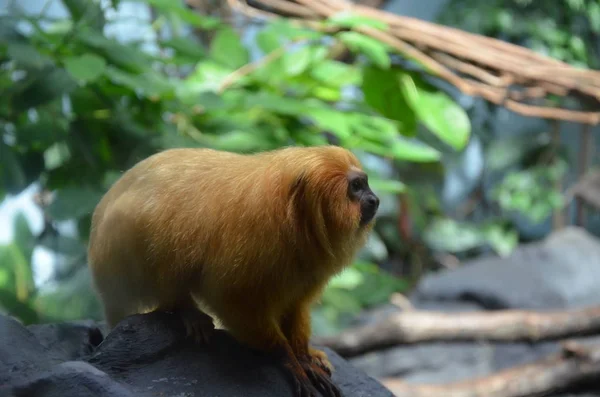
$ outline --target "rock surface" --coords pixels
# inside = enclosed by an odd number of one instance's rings
[[[417,309],[449,312],[506,309],[523,309],[546,310],[582,307],[600,304],[600,241],[582,229],[576,228],[566,228],[553,234],[543,241],[522,246],[507,258],[489,257],[466,262],[459,268],[425,276],[409,299]],[[375,378],[398,377],[409,383],[428,384],[448,383],[487,375],[500,370],[534,361],[558,350],[559,346],[556,342],[532,343],[509,343],[457,342],[453,343],[428,343],[393,347],[351,358],[350,362]],[[371,323],[391,312],[398,312],[398,308],[390,304],[363,314],[357,321],[358,324]],[[594,390],[585,390],[578,394],[555,394],[556,397],[600,397],[600,385]]]
[[[600,289],[597,284],[600,279],[600,241],[580,228],[570,227],[556,232],[543,241],[522,246],[507,258],[490,257],[473,260],[456,269],[432,274],[423,279],[412,297],[417,305],[432,302],[467,301],[476,303],[487,309],[521,308],[526,309],[548,309],[571,308],[600,304]]]
[[[0,396],[13,397],[126,397],[141,396],[184,397],[202,396],[245,397],[292,396],[292,388],[282,367],[276,359],[241,346],[223,331],[218,331],[208,346],[194,346],[185,340],[183,326],[177,317],[166,313],[152,313],[130,317],[122,321],[104,340],[100,328],[92,322],[66,323],[25,327],[10,317],[0,316]],[[377,382],[349,364],[334,353],[327,350],[335,369],[334,380],[346,397],[387,397],[393,395]]]

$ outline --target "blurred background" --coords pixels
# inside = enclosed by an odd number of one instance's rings
[[[248,153],[292,145],[340,144],[354,151],[363,162],[382,203],[375,230],[353,266],[333,280],[313,314],[315,335],[332,335],[346,328],[365,312],[410,295],[425,275],[460,267],[474,258],[508,258],[523,243],[540,241],[561,225],[583,223],[590,234],[600,233],[600,219],[594,211],[579,209],[572,187],[584,177],[579,159],[586,158],[586,170],[594,170],[597,126],[585,130],[575,121],[551,121],[519,114],[477,96],[467,96],[415,62],[390,49],[389,45],[352,29],[357,23],[378,28],[378,20],[339,15],[313,29],[283,18],[251,19],[231,11],[228,2],[163,0],[0,0],[0,309],[28,324],[83,319],[102,320],[101,308],[93,292],[86,263],[86,249],[91,213],[102,195],[123,171],[150,154],[172,147],[206,147]],[[593,0],[546,2],[519,0],[432,0],[416,2],[394,0],[369,3],[389,12],[436,23],[518,44],[579,68],[600,69],[600,2]],[[570,101],[572,109],[598,110],[598,101]]]

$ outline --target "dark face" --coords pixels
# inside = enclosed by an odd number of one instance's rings
[[[348,176],[348,193],[350,200],[359,201],[361,213],[360,225],[364,226],[373,220],[379,205],[379,199],[371,190],[368,184],[368,177],[363,171],[351,171]]]

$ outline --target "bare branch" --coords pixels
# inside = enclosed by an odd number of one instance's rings
[[[371,350],[391,345],[433,341],[481,340],[496,341],[529,341],[552,340],[600,332],[600,306],[569,311],[541,312],[514,310],[487,312],[446,313],[440,312],[410,311],[393,314],[377,323],[348,329],[334,336],[314,339],[313,343],[329,347],[344,356],[352,356]]]
[[[277,13],[287,15],[291,14],[300,17],[292,21],[319,30],[324,30],[319,22],[340,12],[348,11],[380,20],[389,25],[389,30],[380,30],[365,25],[354,28],[359,32],[384,42],[403,55],[420,63],[431,73],[453,85],[467,95],[478,96],[523,115],[557,120],[568,120],[593,125],[600,123],[600,111],[578,111],[546,106],[538,106],[524,102],[529,99],[544,98],[550,94],[562,96],[569,95],[591,100],[595,103],[600,103],[600,71],[579,69],[562,62],[510,43],[413,18],[402,16],[344,0],[254,0],[251,4],[259,4],[273,11],[268,12],[249,5],[243,0],[227,0],[231,7],[250,17],[277,18]],[[524,89],[515,89],[514,84],[521,84]],[[469,75],[472,79],[463,78],[460,74]]]
[[[521,397],[537,395],[543,395],[560,390],[567,390],[584,381],[591,381],[600,377],[600,344],[585,344],[572,341],[565,343],[561,352],[532,363],[515,367],[481,378],[455,383],[440,385],[412,385],[390,377],[380,381],[398,397]]]

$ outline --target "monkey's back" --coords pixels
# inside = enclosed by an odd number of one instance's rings
[[[174,149],[159,153],[140,162],[124,174],[101,200],[93,215],[88,257],[96,288],[106,304],[108,300],[132,301],[133,306],[151,306],[165,300],[176,299],[176,295],[193,287],[207,290],[208,294],[219,294],[208,289],[224,286],[234,287],[245,280],[261,278],[256,272],[269,272],[269,264],[278,262],[280,251],[272,249],[282,237],[283,220],[272,219],[284,217],[285,208],[279,207],[276,199],[271,206],[265,204],[268,195],[277,195],[280,187],[276,178],[266,180],[264,169],[268,161],[257,161],[255,157],[203,149]]]

